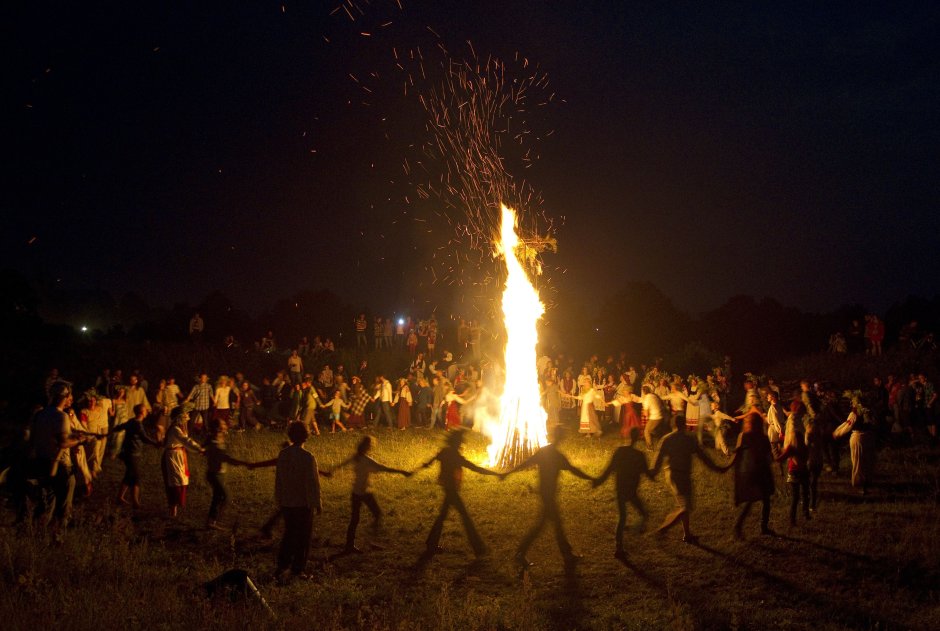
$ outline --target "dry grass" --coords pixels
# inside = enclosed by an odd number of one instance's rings
[[[227,533],[202,530],[209,497],[199,456],[190,457],[193,474],[189,505],[177,523],[163,517],[163,496],[156,450],[149,451],[145,467],[144,511],[138,520],[111,505],[123,467],[112,461],[91,499],[77,506],[75,524],[59,547],[40,534],[0,528],[0,612],[5,630],[55,626],[59,629],[126,628],[449,629],[729,629],[935,628],[940,616],[940,549],[938,451],[912,449],[881,452],[881,485],[866,499],[853,494],[844,477],[824,477],[822,503],[816,519],[791,531],[786,525],[784,500],[777,497],[771,518],[780,538],[758,537],[756,520],[749,523],[749,540],[732,541],[731,480],[699,468],[694,526],[702,545],[682,545],[675,531],[664,538],[628,534],[629,561],[625,565],[612,557],[616,515],[611,484],[595,491],[573,476],[564,480],[562,499],[569,539],[586,556],[573,575],[565,575],[552,535],[546,531],[529,556],[537,565],[521,577],[510,562],[515,545],[535,515],[534,473],[520,474],[504,482],[467,473],[463,496],[493,554],[484,564],[475,563],[455,517],[445,527],[445,552],[421,570],[414,566],[441,498],[431,470],[410,478],[376,476],[374,489],[387,515],[384,533],[370,535],[367,518],[360,528],[360,545],[367,553],[322,563],[343,541],[351,476],[347,470],[324,482],[324,514],[315,525],[315,580],[276,588],[269,579],[276,545],[257,536],[257,529],[272,511],[273,470],[233,469],[228,476],[232,501],[225,519]],[[279,618],[272,622],[258,606],[207,600],[192,593],[204,581],[233,566],[248,569]],[[412,468],[435,452],[442,440],[439,432],[379,430],[375,458],[394,467]],[[601,471],[617,441],[613,436],[597,442],[573,436],[564,447],[572,462],[593,474]],[[233,455],[259,460],[276,454],[282,437],[273,433],[232,435],[229,445]],[[357,434],[316,436],[308,443],[324,467],[332,467],[354,450]],[[671,496],[661,479],[640,487],[654,524],[671,508]],[[482,461],[484,443],[475,436],[466,449],[471,459]]]

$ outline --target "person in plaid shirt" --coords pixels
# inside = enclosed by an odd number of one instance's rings
[[[372,399],[363,386],[358,376],[353,376],[349,399],[350,404],[347,425],[349,429],[360,428],[365,426],[364,412],[366,407]]]
[[[199,431],[205,426],[209,419],[209,412],[211,407],[214,394],[213,388],[209,383],[208,376],[205,372],[199,375],[199,381],[192,389],[185,401],[193,403],[193,410],[191,416],[194,432]]]

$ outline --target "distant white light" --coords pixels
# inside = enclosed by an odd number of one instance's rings
[[[81,326],[80,330],[83,332],[83,333],[88,331],[88,327],[86,326]]]
[[[404,325],[405,322],[403,318],[402,320],[401,317],[398,321],[399,326],[400,325]]]

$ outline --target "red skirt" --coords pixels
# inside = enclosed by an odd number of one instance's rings
[[[456,401],[452,401],[448,406],[446,414],[446,429],[452,429],[459,428],[462,424],[459,405]]]
[[[176,506],[185,507],[186,501],[186,486],[167,486],[166,489],[167,500],[169,506]]]
[[[622,406],[621,416],[622,424],[621,435],[625,438],[629,436],[630,429],[634,427],[641,427],[642,425],[640,417],[636,413],[634,405],[631,401]]]

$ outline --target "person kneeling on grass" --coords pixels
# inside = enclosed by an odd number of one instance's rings
[[[374,518],[373,527],[376,531],[380,527],[382,514],[381,510],[374,496],[369,490],[369,480],[370,474],[383,472],[400,474],[406,477],[412,476],[411,472],[393,468],[380,464],[367,455],[375,443],[375,439],[367,435],[362,438],[357,447],[355,454],[339,465],[336,470],[352,463],[354,468],[354,478],[351,496],[351,514],[347,532],[344,553],[358,553],[362,551],[355,547],[355,537],[360,517],[361,505],[365,504],[371,512]]]
[[[721,468],[713,462],[701,448],[696,440],[686,432],[685,419],[682,415],[675,418],[676,429],[662,439],[655,462],[649,474],[650,479],[654,479],[664,462],[668,460],[669,484],[677,503],[677,508],[667,516],[662,524],[657,530],[657,534],[663,534],[681,520],[683,531],[683,541],[687,543],[695,543],[697,539],[690,530],[690,513],[693,507],[693,495],[691,473],[693,456],[698,457],[708,468],[721,473]]]
[[[636,444],[642,435],[639,427],[631,427],[629,433],[631,443],[620,447],[615,451],[607,468],[593,483],[594,489],[603,484],[611,473],[615,474],[616,497],[618,509],[618,520],[616,532],[616,547],[614,556],[619,559],[625,558],[626,554],[623,547],[623,537],[626,521],[627,512],[626,507],[627,502],[633,505],[641,518],[636,531],[641,532],[645,527],[647,512],[637,493],[641,474],[649,476],[649,470],[645,455],[636,448]]]

